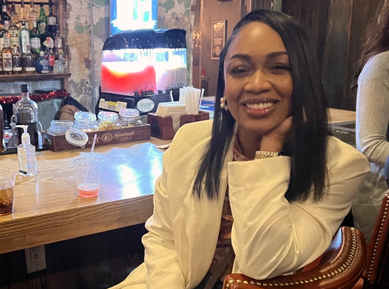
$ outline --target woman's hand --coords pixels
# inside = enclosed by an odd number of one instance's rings
[[[267,134],[263,136],[261,140],[260,149],[261,151],[280,152],[282,149],[284,145],[285,139],[290,132],[292,128],[292,116],[289,116],[276,128]]]

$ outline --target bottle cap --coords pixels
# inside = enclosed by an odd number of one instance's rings
[[[72,144],[72,145],[81,147],[85,146],[89,139],[87,134],[83,131],[79,129],[70,129],[66,131],[65,137],[68,143]]]
[[[28,92],[27,84],[22,84],[21,87],[21,92]]]

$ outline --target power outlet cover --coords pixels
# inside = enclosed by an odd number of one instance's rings
[[[34,247],[26,249],[25,250],[26,265],[27,271],[28,274],[34,272],[35,272],[46,269],[46,264],[45,249],[44,244],[40,246]]]

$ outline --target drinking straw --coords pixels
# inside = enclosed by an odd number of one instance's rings
[[[170,97],[172,102],[174,102],[173,93],[171,89],[170,93]]]
[[[85,178],[84,184],[86,184],[88,175],[89,173],[90,165],[92,161],[92,158],[95,145],[97,137],[97,133],[96,135],[95,133],[92,145],[90,154],[88,159],[87,170]]]
[[[204,89],[205,88],[201,89],[201,93],[198,106],[199,111],[198,112],[199,114],[201,104],[203,97],[204,93]]]

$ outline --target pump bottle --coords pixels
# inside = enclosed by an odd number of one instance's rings
[[[22,142],[21,144],[17,146],[17,151],[19,163],[19,174],[26,176],[33,176],[37,174],[37,168],[36,155],[35,146],[33,146],[30,142],[30,136],[27,131],[28,127],[27,125],[18,125],[15,127],[21,127],[24,131],[21,138]]]

